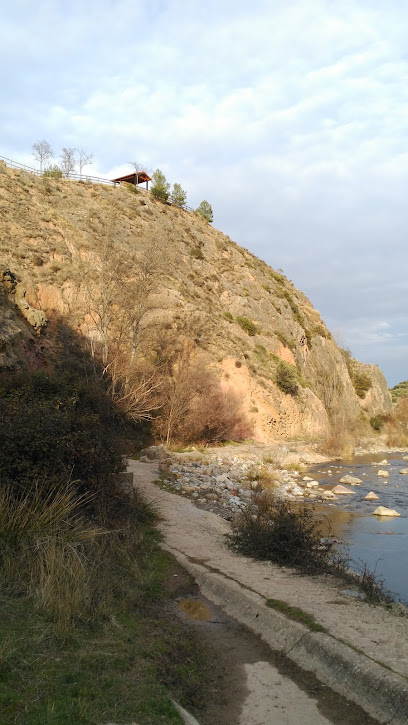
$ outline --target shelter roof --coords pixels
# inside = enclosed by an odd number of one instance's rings
[[[147,181],[151,181],[151,177],[144,171],[140,171],[138,172],[133,172],[129,174],[116,178],[111,181],[116,182],[122,182],[135,183],[135,177],[137,177],[139,184]]]

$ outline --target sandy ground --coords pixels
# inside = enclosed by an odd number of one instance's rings
[[[335,637],[354,647],[403,676],[408,677],[408,620],[380,607],[374,607],[341,594],[338,586],[330,577],[320,578],[300,576],[265,562],[257,562],[230,551],[226,546],[224,536],[230,529],[229,523],[212,513],[199,509],[183,497],[161,490],[153,482],[158,476],[157,462],[145,463],[130,461],[128,470],[133,472],[135,484],[158,509],[163,519],[160,526],[165,538],[166,547],[176,555],[180,552],[195,561],[217,570],[268,598],[280,599],[311,614]],[[247,694],[240,704],[241,712],[239,719],[218,721],[235,725],[263,725],[274,723],[291,725],[299,722],[299,712],[304,725],[330,723],[352,723],[351,717],[342,720],[335,708],[324,713],[304,685],[300,687],[291,677],[282,676],[276,666],[264,657],[252,658],[245,665]],[[365,722],[360,716],[359,723]]]

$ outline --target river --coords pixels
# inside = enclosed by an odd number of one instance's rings
[[[309,468],[308,474],[318,481],[322,487],[330,489],[339,482],[342,477],[348,474],[363,480],[361,485],[352,487],[353,494],[339,496],[338,500],[319,506],[329,520],[332,533],[346,543],[351,560],[358,564],[367,563],[370,569],[375,571],[377,577],[384,580],[385,586],[396,598],[408,605],[408,475],[400,474],[400,470],[408,467],[408,461],[402,459],[403,453],[387,452],[387,454],[370,454],[356,457],[351,460],[316,465]],[[402,517],[377,517],[372,514],[378,505],[397,510]],[[365,501],[364,498],[370,490],[379,496],[379,501]],[[387,470],[389,474],[388,479],[378,476],[378,470]],[[385,457],[390,465],[378,465]]]

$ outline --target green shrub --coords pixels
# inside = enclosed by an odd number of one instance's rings
[[[256,325],[248,318],[244,316],[237,316],[236,321],[245,332],[250,336],[254,336],[257,334],[258,330]]]
[[[234,321],[234,317],[233,316],[229,311],[225,311],[224,313],[224,317],[228,322],[232,323]]]
[[[57,165],[49,165],[44,169],[43,176],[45,177],[58,178],[62,178],[63,174],[63,173],[59,166]]]
[[[299,389],[297,372],[295,367],[282,360],[280,360],[277,367],[275,380],[278,387],[285,393],[293,396],[297,395]]]
[[[373,429],[374,430],[379,432],[382,428],[384,423],[384,421],[381,416],[375,415],[371,417],[370,418],[370,424]]]
[[[322,535],[315,518],[312,507],[304,505],[294,509],[289,502],[277,499],[269,493],[256,493],[254,496],[255,512],[251,506],[241,512],[234,521],[232,534],[227,536],[230,547],[248,556],[271,561],[281,566],[294,566],[311,571],[322,570],[327,559],[327,552],[322,550],[320,539]]]
[[[365,397],[367,391],[371,388],[372,382],[370,378],[366,373],[362,372],[354,372],[352,379],[353,386],[358,397],[363,398]]]
[[[194,258],[199,260],[203,260],[204,259],[204,255],[202,251],[199,247],[195,247],[190,250],[190,256]]]
[[[112,486],[112,475],[122,470],[123,465],[115,434],[115,413],[99,381],[85,378],[83,374],[68,370],[50,372],[41,371],[2,378],[0,382],[0,475],[3,485],[8,484],[19,490],[31,490],[34,481],[41,482],[44,487],[63,486],[73,481],[79,494],[94,493],[100,498]]]

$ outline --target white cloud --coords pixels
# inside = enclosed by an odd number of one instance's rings
[[[132,158],[163,169],[171,181],[180,180],[194,206],[205,197],[212,202],[217,226],[276,267],[281,267],[336,326],[344,325],[362,353],[382,350],[406,330],[404,317],[408,296],[405,274],[408,253],[406,249],[408,158],[406,115],[408,99],[408,63],[405,50],[408,9],[397,0],[342,0],[293,0],[259,1],[254,7],[241,0],[200,3],[196,0],[91,0],[87,3],[17,0],[4,15],[0,32],[0,58],[9,71],[4,79],[3,154],[27,161],[33,141],[44,136],[58,149],[65,145],[79,145],[94,151],[98,173],[121,173]],[[375,328],[379,319],[391,327]]]

